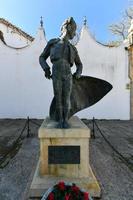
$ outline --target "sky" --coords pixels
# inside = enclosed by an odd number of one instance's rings
[[[4,18],[13,24],[19,27],[24,31],[29,34],[35,37],[37,30],[40,25],[40,16],[43,16],[44,27],[46,35],[47,40],[60,36],[60,27],[63,21],[70,16],[74,17],[75,21],[80,29],[82,27],[84,15],[85,17],[86,15],[88,27],[90,31],[95,37],[99,42],[105,43],[116,39],[116,37],[111,34],[112,33],[108,30],[108,26],[121,20],[123,11],[133,4],[133,0],[0,0],[0,18]]]

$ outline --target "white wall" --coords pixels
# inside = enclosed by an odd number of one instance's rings
[[[91,118],[94,116],[95,118],[116,119],[129,119],[130,107],[130,90],[126,90],[126,84],[130,82],[128,76],[128,53],[125,49],[125,48],[124,44],[118,47],[109,47],[102,45],[95,41],[91,35],[90,34],[87,27],[85,26],[84,26],[81,33],[81,37],[79,42],[77,45],[80,57],[83,63],[83,75],[88,74],[87,75],[95,77],[100,78],[107,81],[113,85],[113,89],[102,99],[97,103],[88,109],[85,110],[79,113],[80,117],[84,117]]]
[[[47,116],[49,111],[49,107],[53,96],[52,85],[52,81],[45,78],[43,71],[40,66],[38,60],[39,56],[43,50],[47,42],[44,36],[43,28],[39,28],[38,32],[34,41],[27,47],[20,49],[16,49],[7,47],[0,41],[0,110],[0,118],[22,118],[28,116],[34,118],[43,118]],[[78,113],[80,117],[88,118],[92,118],[93,116],[97,118],[114,119],[129,119],[129,108],[130,104],[129,101],[130,97],[129,94],[129,90],[126,90],[126,85],[129,81],[128,76],[128,57],[123,45],[119,47],[115,48],[104,47],[96,42],[91,36],[86,27],[83,27],[81,37],[79,42],[77,46],[78,51],[84,66],[83,74],[100,78],[112,83],[113,87],[112,91],[108,94],[99,102],[93,106]]]
[[[1,41],[0,44],[0,53],[1,57],[0,64],[0,92],[1,96],[0,101],[0,118],[7,118],[28,117],[26,116],[41,118],[48,114],[48,108],[47,104],[49,104],[53,92],[49,92],[50,86],[52,91],[51,81],[45,80],[43,72],[39,64],[38,60],[39,56],[42,51],[44,46],[46,45],[46,41],[44,37],[43,31],[39,29],[36,39],[32,43],[32,44],[25,48],[19,50],[5,46]],[[45,87],[46,84],[49,87]]]

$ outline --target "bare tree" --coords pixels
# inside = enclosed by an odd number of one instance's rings
[[[129,7],[131,8],[126,9],[124,13],[121,21],[115,24],[113,24],[109,26],[109,30],[114,34],[120,37],[118,38],[121,40],[122,40],[126,39],[128,32],[128,30],[130,26],[131,19],[133,19],[133,7]]]

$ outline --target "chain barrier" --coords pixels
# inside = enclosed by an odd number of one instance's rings
[[[14,152],[15,152],[18,150],[18,146],[19,147],[21,143],[23,138],[22,137],[23,134],[27,126],[27,119],[18,137],[13,143],[12,145],[7,152],[8,153],[4,153],[6,154],[0,159],[0,168],[4,168],[9,162],[10,159],[14,157],[16,154],[16,152],[15,154],[14,156]],[[7,163],[6,161],[7,159]]]
[[[105,141],[116,154],[123,163],[132,171],[133,171],[133,167],[132,163],[127,160],[128,159],[124,157],[111,143],[105,136],[104,132],[102,131],[101,130],[98,125],[95,119],[94,117],[92,121],[93,125],[93,130],[92,128],[93,135],[92,135],[95,140],[95,125],[97,129]]]
[[[4,168],[9,162],[5,162],[6,159],[9,158],[13,158],[16,154],[14,156],[13,152],[17,150],[18,150],[18,146],[20,146],[20,142],[21,144],[23,139],[22,137],[25,130],[27,127],[27,133],[26,137],[29,138],[30,136],[30,123],[31,123],[37,126],[38,127],[41,125],[28,117],[24,125],[24,126],[21,131],[19,136],[18,137],[13,143],[12,147],[9,150],[0,160],[0,168]],[[96,139],[95,130],[95,126],[105,141],[110,147],[114,151],[124,164],[126,164],[131,171],[133,171],[133,168],[132,163],[131,163],[117,150],[105,136],[105,134],[101,130],[98,125],[95,119],[96,118],[93,118],[92,123],[92,138]]]
[[[7,165],[11,159],[12,158],[14,157],[22,144],[22,140],[24,139],[23,134],[26,129],[27,129],[27,133],[26,137],[29,138],[30,136],[30,123],[31,123],[37,126],[38,128],[40,125],[40,124],[35,122],[35,121],[31,119],[28,116],[27,119],[18,137],[13,143],[12,145],[2,158],[0,160],[0,168],[4,168],[6,165],[7,167]]]
[[[31,119],[30,118],[30,122],[33,124],[34,124],[39,127],[42,125],[38,123]]]

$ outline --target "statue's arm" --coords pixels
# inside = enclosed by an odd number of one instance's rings
[[[49,79],[52,77],[51,74],[50,68],[46,61],[47,59],[50,55],[50,51],[51,47],[55,42],[57,40],[53,39],[49,41],[43,51],[39,58],[39,62],[41,66],[45,73],[45,77]]]
[[[41,66],[44,71],[49,70],[50,70],[50,68],[46,61],[50,54],[50,42],[48,42],[42,53],[39,58],[39,62]]]
[[[76,53],[75,58],[76,72],[75,71],[74,75],[76,78],[80,78],[80,77],[82,73],[83,66],[79,56],[78,53],[77,49],[75,47],[75,55]]]

